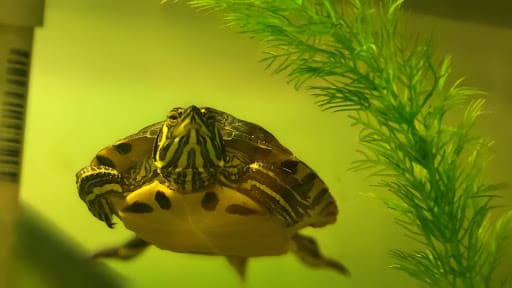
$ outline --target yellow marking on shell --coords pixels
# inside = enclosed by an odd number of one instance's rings
[[[276,175],[273,171],[266,169],[258,162],[256,162],[249,165],[251,169],[256,169],[266,174],[281,185],[281,186],[290,188],[288,184],[282,181],[281,178]],[[302,203],[309,206],[310,202],[307,198],[305,199],[301,199],[294,190],[290,189],[296,196],[297,194],[297,200]]]
[[[249,179],[248,181],[244,182],[241,186],[246,189],[251,189],[252,185],[257,187],[278,201],[280,205],[284,207],[290,214],[296,216],[296,215],[293,210],[288,204],[280,195],[276,193],[271,189],[262,183],[255,180],[253,180]],[[249,165],[251,169],[257,169],[265,173],[268,172],[261,165],[260,163],[253,163]],[[273,178],[276,179],[278,178]]]
[[[313,182],[313,184],[311,188],[308,193],[309,198],[312,199],[324,188],[327,188],[326,184],[322,181],[320,177],[316,177]],[[299,180],[300,180],[305,176],[310,173],[314,173],[314,171],[304,163],[301,161],[296,160],[298,163],[296,172],[293,175]],[[327,196],[325,196],[321,203],[325,202],[329,202],[331,198]]]
[[[120,185],[118,184],[107,184],[100,187],[96,187],[92,189],[91,193],[89,194],[85,197],[85,201],[89,201],[93,199],[97,196],[109,191],[116,191],[120,193],[123,191]]]

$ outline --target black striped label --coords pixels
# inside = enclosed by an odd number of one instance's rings
[[[7,54],[6,61],[7,66],[4,66],[5,79],[1,86],[5,87],[4,91],[0,91],[3,95],[0,97],[1,101],[0,116],[0,181],[17,182],[19,181],[24,125],[26,102],[26,97],[28,86],[28,82],[30,55],[28,51],[20,49],[10,49]]]

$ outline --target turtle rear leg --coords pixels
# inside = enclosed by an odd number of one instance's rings
[[[135,237],[130,240],[122,245],[117,247],[108,248],[100,251],[94,254],[91,258],[95,259],[104,258],[115,258],[124,260],[128,260],[133,258],[141,254],[150,244],[142,239],[137,237]]]
[[[305,264],[316,267],[323,267],[332,269],[346,276],[350,276],[350,273],[344,264],[338,261],[323,255],[321,253],[317,243],[313,238],[296,233],[292,239],[292,250]]]

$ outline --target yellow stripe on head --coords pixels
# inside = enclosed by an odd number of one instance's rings
[[[214,175],[218,169],[224,165],[224,148],[220,131],[214,122],[208,120],[205,116],[206,110],[202,110],[194,106],[191,106],[185,109],[173,109],[169,114],[168,119],[163,125],[156,141],[154,156],[155,164],[163,175],[175,184],[189,190],[196,186],[195,184],[189,182],[200,181],[204,181],[206,185],[213,181]]]

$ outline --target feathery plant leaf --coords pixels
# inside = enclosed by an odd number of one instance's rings
[[[360,130],[363,158],[353,165],[358,169],[373,169],[380,182],[395,198],[386,201],[389,208],[397,212],[397,222],[409,236],[422,246],[418,251],[392,250],[396,268],[433,287],[490,287],[493,273],[506,242],[512,232],[512,212],[493,223],[487,217],[498,186],[486,184],[482,172],[490,158],[491,141],[473,135],[473,127],[482,111],[484,100],[478,97],[481,92],[461,85],[461,79],[450,85],[447,80],[450,73],[450,58],[435,60],[430,41],[405,38],[399,23],[402,0],[339,0],[189,0],[191,6],[225,11],[228,24],[237,25],[241,32],[257,37],[266,45],[263,60],[276,73],[285,73],[297,89],[307,84],[321,107],[336,111],[350,111],[350,118]],[[451,110],[466,106],[463,119],[454,125],[447,124],[446,116]]]

